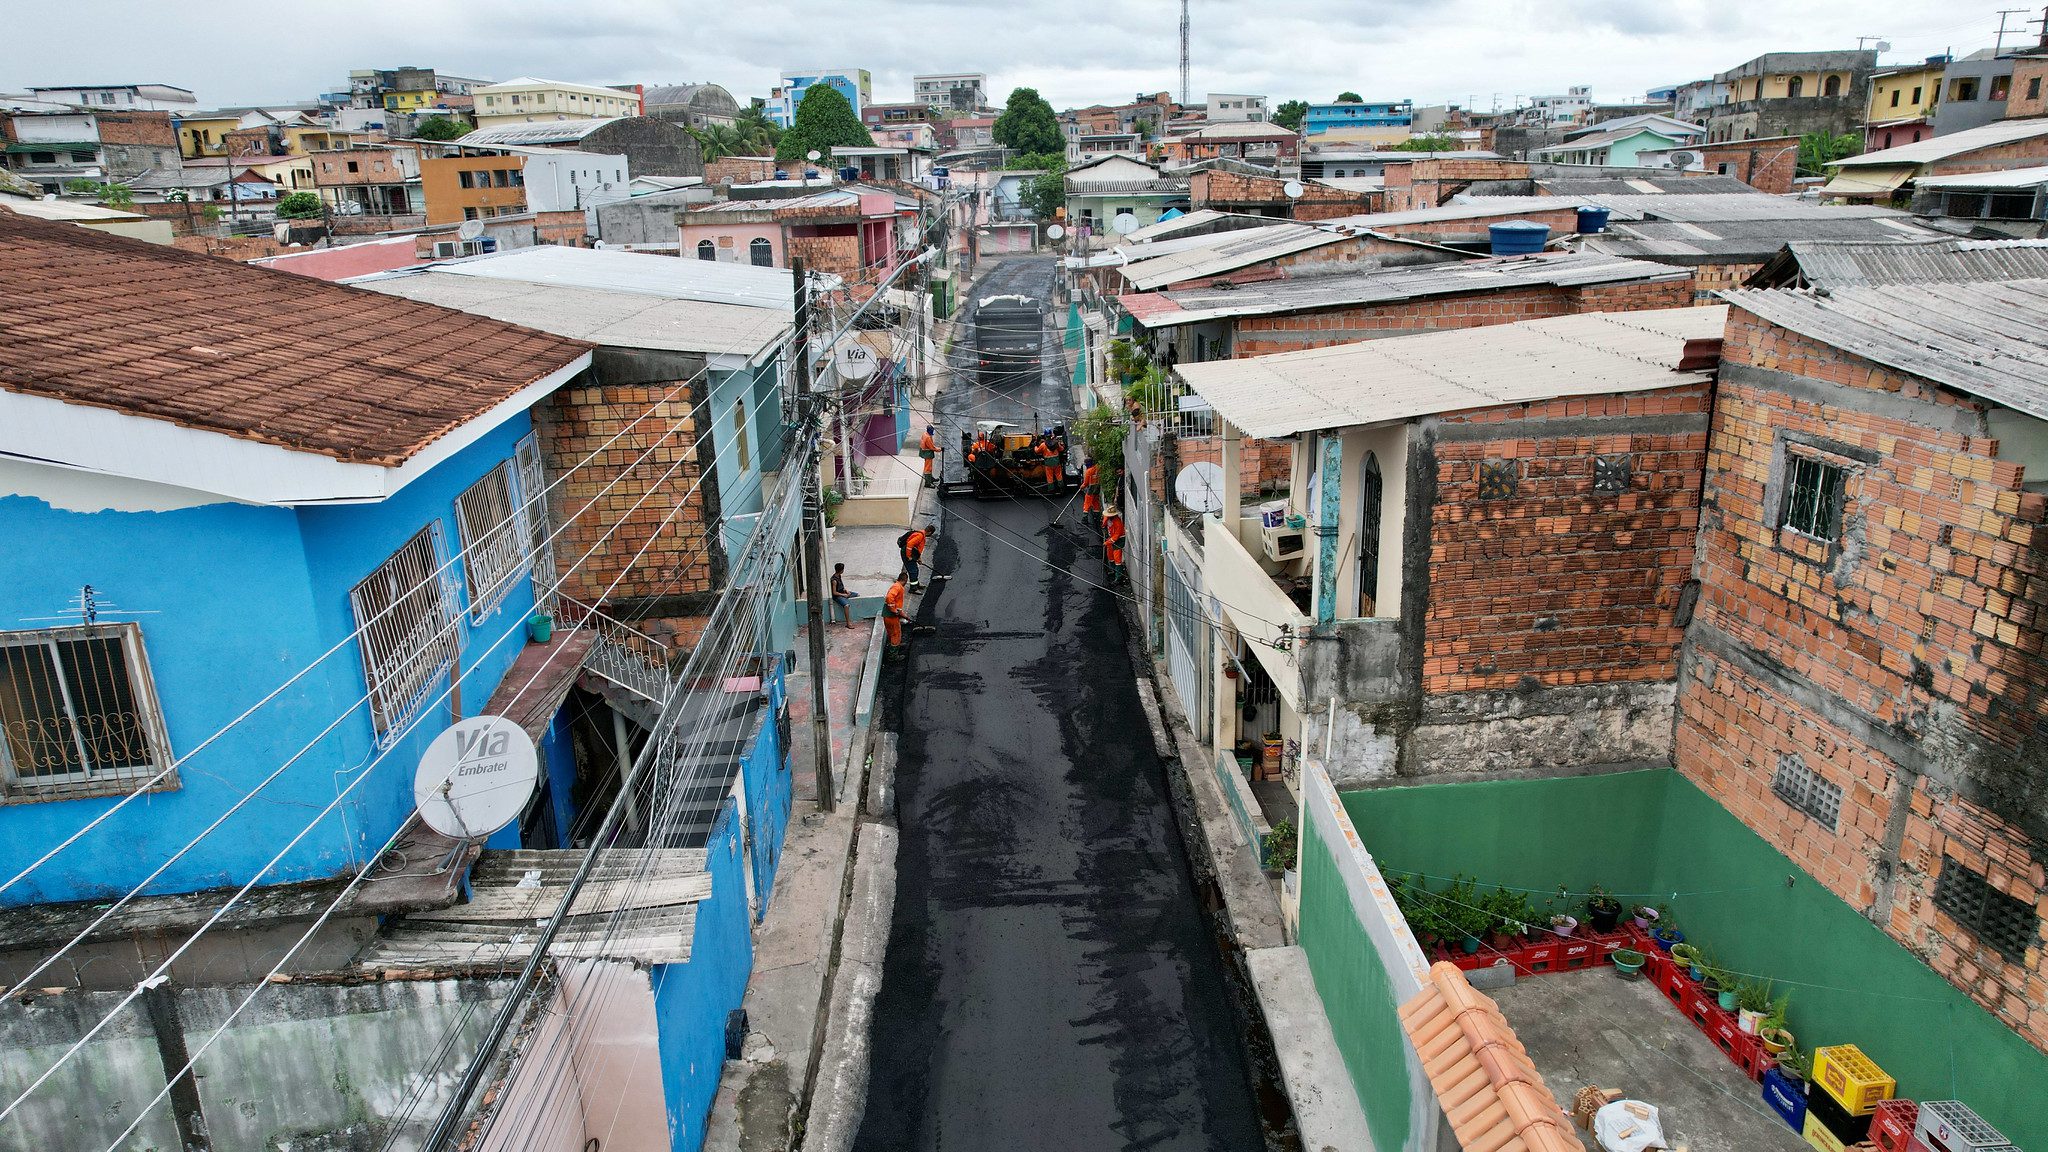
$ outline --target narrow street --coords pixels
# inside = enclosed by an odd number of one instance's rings
[[[873,1076],[858,1147],[865,1150],[1146,1149],[1254,1149],[1264,1146],[1231,990],[1178,833],[1163,771],[1146,731],[1113,595],[1101,589],[1100,557],[1077,500],[954,501],[948,502],[935,556],[939,579],[922,601],[908,661],[884,680],[881,714],[898,735],[899,884],[884,981],[876,1007]],[[1069,405],[1057,355],[1042,372],[1004,382],[959,378],[938,404],[949,446],[974,418],[1063,420]],[[973,295],[1021,292],[1043,300],[1050,292],[1054,261],[1035,257],[993,269]],[[953,360],[973,366],[969,325]]]

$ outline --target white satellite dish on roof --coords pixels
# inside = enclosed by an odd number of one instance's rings
[[[460,721],[440,734],[421,757],[414,783],[415,804],[423,821],[437,832],[458,839],[476,839],[491,835],[519,817],[534,793],[538,779],[538,756],[532,739],[520,726],[501,716],[485,715]]]
[[[1140,228],[1135,214],[1131,212],[1121,212],[1114,217],[1111,226],[1112,230],[1120,236],[1128,236]]]
[[[834,364],[842,378],[857,381],[865,380],[873,376],[878,367],[878,358],[875,350],[857,339],[849,338],[838,345],[834,351]]]
[[[1046,230],[1046,234],[1049,239],[1056,241],[1061,239],[1065,236],[1066,231],[1062,225],[1056,224],[1052,224]]]
[[[1298,199],[1303,195],[1305,190],[1303,184],[1297,180],[1289,180],[1283,186],[1283,192],[1289,199]]]
[[[811,149],[806,154],[806,158],[810,161],[815,163],[822,158],[822,152],[817,149]]]
[[[1223,507],[1223,472],[1221,466],[1213,462],[1203,461],[1187,465],[1177,474],[1174,484],[1175,496],[1182,505],[1192,511],[1205,514],[1219,513]]]
[[[480,238],[484,232],[484,223],[479,219],[469,219],[462,222],[458,228],[458,236],[461,240],[470,241]]]

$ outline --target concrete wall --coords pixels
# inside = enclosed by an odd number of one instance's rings
[[[1419,994],[1427,976],[1427,965],[1371,854],[1367,851],[1328,778],[1313,760],[1303,761],[1302,822],[1299,854],[1301,903],[1299,943],[1307,957],[1315,986],[1368,1123],[1376,1152],[1435,1152],[1445,1127],[1439,1105],[1399,1018],[1399,1008]]]
[[[267,987],[197,1063],[196,1085],[215,1152],[270,1152],[303,1136],[344,1134],[353,1142],[322,1147],[381,1147],[387,1138],[396,1150],[416,1149],[445,1101],[465,1050],[473,1050],[501,999],[504,982],[443,980],[338,986],[296,984]],[[154,1025],[138,999],[0,1127],[0,1147],[30,1149],[106,1147],[165,1085],[166,1072],[158,1044],[159,1027],[182,1036],[188,1051],[196,1052],[249,993],[248,987],[177,990],[170,1010]],[[119,994],[82,992],[48,997],[0,1013],[0,1092],[11,1100],[119,1001]],[[126,1147],[175,1148],[179,1143],[166,1103],[158,1103]]]
[[[1657,770],[1544,781],[1470,783],[1345,793],[1343,803],[1372,857],[1391,875],[1422,873],[1436,889],[1460,873],[1475,878],[1484,890],[1499,884],[1528,891],[1540,905],[1562,886],[1573,894],[1557,908],[1584,919],[1584,895],[1597,883],[1626,900],[1666,905],[1673,922],[1729,969],[1777,980],[1779,993],[1790,993],[1788,1020],[1802,1047],[1854,1042],[1898,1082],[1898,1096],[1915,1099],[1963,1099],[2023,1148],[2048,1141],[2048,1099],[2011,1088],[2048,1078],[2048,1060],[2000,1020],[1964,995],[1677,772]]]

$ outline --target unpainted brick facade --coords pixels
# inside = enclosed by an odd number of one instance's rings
[[[1996,146],[1976,149],[1931,163],[1922,174],[1936,176],[1970,174],[2040,166],[2048,163],[2048,135]]]
[[[1438,207],[1476,181],[1526,180],[1530,178],[1530,164],[1521,161],[1474,159],[1437,159],[1387,165],[1385,169],[1384,210],[1389,212]]]
[[[1590,312],[1614,312],[1683,307],[1696,300],[1691,279],[1682,270],[1673,269],[1670,278],[1636,283],[1582,287],[1539,285],[1508,291],[1235,319],[1230,337],[1232,357],[1240,358],[1342,344],[1373,338],[1419,332],[1458,329]]]
[[[1674,680],[1682,634],[1674,619],[1681,590],[1690,573],[1707,436],[1704,422],[1711,396],[1703,385],[1476,410],[1442,417],[1434,457],[1437,496],[1430,523],[1428,608],[1424,631],[1422,685],[1426,694]],[[1496,483],[1505,472],[1513,491],[1491,496],[1481,482],[1487,468]],[[1697,430],[1675,431],[1657,425],[1693,416]],[[1558,421],[1570,434],[1543,436],[1540,421]],[[1611,428],[1591,434],[1580,431],[1588,420]],[[1502,425],[1501,438],[1482,436],[1490,424]],[[1451,437],[1453,430],[1483,434],[1476,438]]]
[[[1693,148],[1701,154],[1706,174],[1724,174],[1740,180],[1763,192],[1782,195],[1790,192],[1797,172],[1797,159],[1800,137],[1793,136],[1706,144]]]
[[[1301,182],[1302,194],[1294,199],[1286,195],[1287,180],[1219,171],[1203,171],[1190,177],[1191,207],[1269,215],[1303,221],[1328,220],[1377,210],[1377,197],[1369,193],[1349,191],[1309,181]]]
[[[1933,893],[1946,857],[1987,877],[1991,887],[2043,912],[2048,839],[2048,494],[2023,489],[2023,470],[1986,434],[1984,405],[1766,323],[1738,309],[1731,311],[1696,561],[1699,592],[1679,694],[1677,767],[1774,845],[2029,1040],[2048,1050],[2048,973],[2038,938],[2019,960],[2007,959],[1935,907]],[[1782,525],[1787,460],[1818,459],[1847,470],[1838,539],[1831,543]],[[1833,827],[1781,800],[1771,786],[1778,771],[1808,770],[1841,792]]]

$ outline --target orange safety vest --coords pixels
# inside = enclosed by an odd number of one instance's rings
[[[903,552],[905,557],[914,559],[920,558],[927,538],[925,533],[921,530],[913,530],[904,542]]]
[[[895,618],[902,618],[906,594],[906,585],[900,580],[893,583],[884,595],[885,615]]]
[[[1098,486],[1098,466],[1090,465],[1085,468],[1082,481],[1084,487],[1092,490]]]
[[[1125,533],[1124,526],[1120,515],[1111,515],[1106,520],[1105,524],[1106,542],[1111,545],[1119,544]]]
[[[937,446],[931,433],[927,432],[922,436],[919,451],[924,458],[929,459],[937,453]]]

